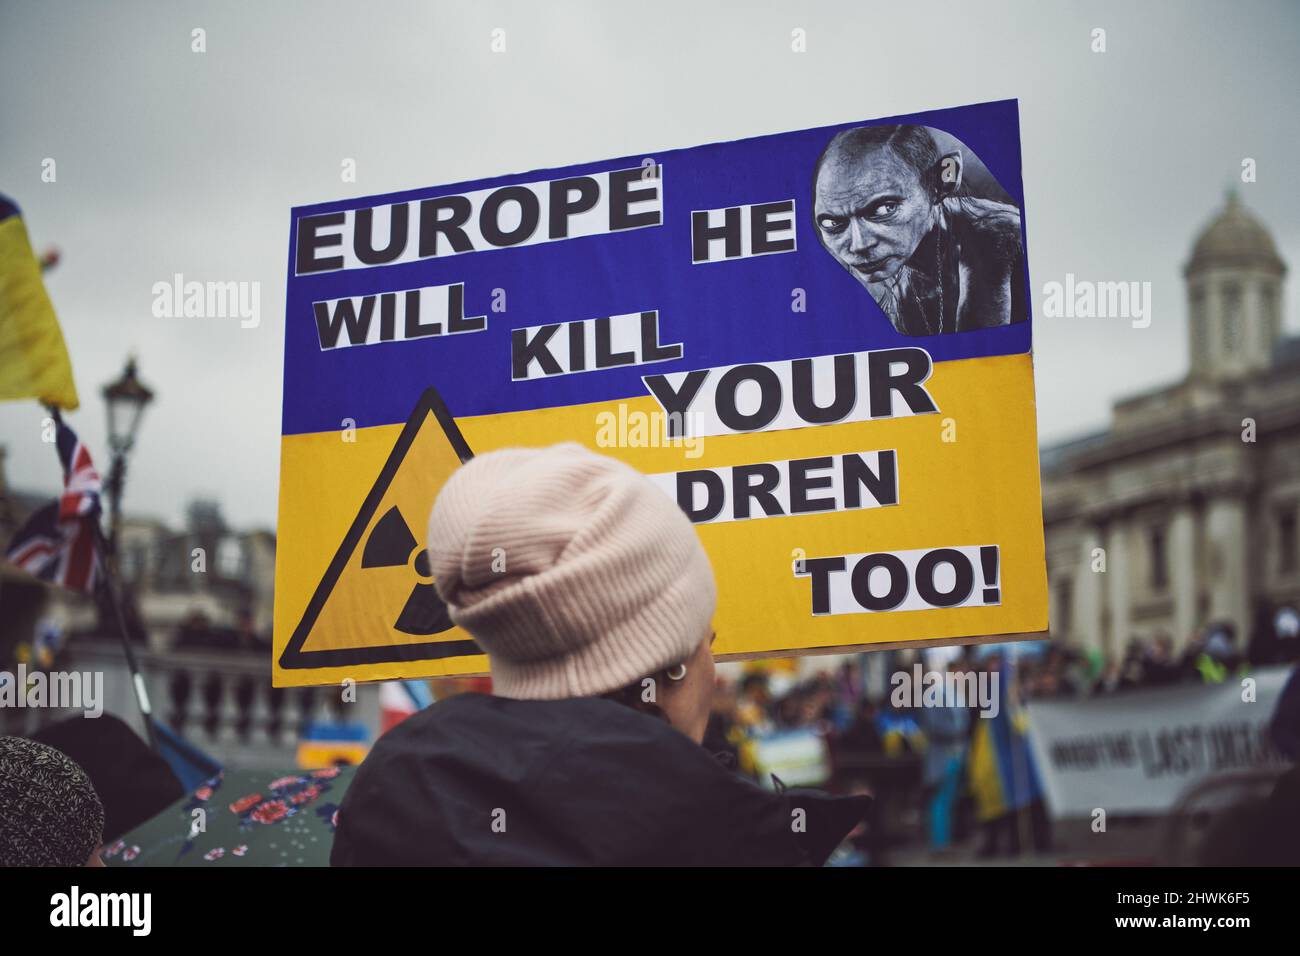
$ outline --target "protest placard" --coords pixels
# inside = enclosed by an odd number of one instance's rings
[[[453,626],[437,595],[422,548],[428,516],[441,483],[467,457],[501,447],[575,441],[641,469],[695,522],[718,579],[715,653],[724,658],[967,640],[1044,630],[1047,607],[1017,109],[1007,101],[677,150],[294,209],[290,237],[275,620],[275,678],[278,686],[483,672],[486,662],[469,636]]]

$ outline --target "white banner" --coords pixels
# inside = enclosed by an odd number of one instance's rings
[[[797,730],[773,733],[755,740],[754,760],[761,784],[769,789],[776,789],[771,775],[777,776],[786,787],[814,787],[824,785],[831,774],[826,738],[812,730]]]
[[[1110,813],[1166,813],[1189,786],[1216,773],[1282,763],[1266,732],[1290,668],[1280,667],[1255,670],[1249,675],[1255,682],[1253,702],[1242,698],[1247,694],[1239,677],[1214,686],[1195,684],[1152,690],[1125,691],[1090,699],[1032,701],[1028,709],[1034,755],[1054,817],[1089,817],[1099,807]]]

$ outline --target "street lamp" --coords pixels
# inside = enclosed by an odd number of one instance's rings
[[[107,407],[109,447],[112,453],[112,461],[106,488],[109,497],[110,509],[109,545],[111,554],[116,552],[121,495],[124,481],[126,457],[133,445],[138,427],[145,408],[153,399],[154,393],[137,378],[135,358],[130,357],[121,376],[115,381],[104,386],[102,392]]]
[[[106,486],[110,507],[110,525],[105,558],[108,568],[107,580],[102,592],[106,599],[98,602],[101,629],[105,624],[105,617],[111,612],[121,640],[148,741],[155,753],[160,753],[144,679],[131,644],[133,633],[142,631],[140,620],[129,588],[119,588],[116,583],[118,531],[126,458],[133,445],[145,407],[153,400],[154,393],[137,378],[135,358],[129,356],[121,377],[102,388],[108,419],[108,439],[112,460]]]

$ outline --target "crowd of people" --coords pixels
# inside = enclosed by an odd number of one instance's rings
[[[1300,642],[1292,612],[1286,608],[1275,617],[1261,613],[1249,641],[1241,644],[1231,623],[1213,624],[1198,631],[1179,651],[1169,633],[1157,633],[1153,638],[1132,638],[1120,656],[1109,656],[1098,650],[1086,651],[1053,642],[1043,654],[1026,657],[1019,676],[1024,699],[1066,696],[1086,696],[1196,682],[1208,684],[1222,683],[1234,674],[1244,674],[1253,667],[1292,663],[1300,659]]]
[[[942,649],[937,660],[917,651],[876,651],[883,663],[873,687],[865,671],[866,654],[845,659],[839,666],[799,679],[779,661],[748,665],[739,676],[721,678],[704,744],[741,772],[761,782],[778,771],[763,764],[763,741],[800,732],[819,737],[824,746],[823,784],[836,792],[871,792],[877,799],[871,827],[858,830],[856,862],[882,864],[901,848],[926,844],[936,855],[946,855],[971,837],[979,836],[977,856],[1019,855],[1022,847],[1045,853],[1051,846],[1051,829],[1020,706],[1036,699],[1105,695],[1188,683],[1217,684],[1260,666],[1289,663],[1300,657],[1300,643],[1283,620],[1283,627],[1257,630],[1243,649],[1229,624],[1207,627],[1179,650],[1168,635],[1133,640],[1116,659],[1056,641],[1009,646]],[[892,694],[890,676],[908,672],[916,663],[967,679],[972,689],[980,673],[1000,675],[1000,715],[988,728],[1021,765],[997,780],[999,768],[990,769],[978,695],[919,708],[905,695]],[[993,779],[994,799],[981,799]]]
[[[803,734],[821,739],[823,756],[818,783],[840,793],[871,793],[875,798],[871,819],[851,836],[840,857],[845,864],[882,865],[890,859],[893,851],[928,838],[935,852],[945,853],[983,822],[970,785],[969,758],[980,722],[975,718],[981,703],[976,693],[950,706],[920,707],[881,686],[871,687],[865,667],[866,655],[855,655],[836,667],[799,680],[780,662],[750,666],[736,680],[721,679],[704,745],[740,772],[773,786],[782,786],[781,769],[764,761],[764,741]],[[978,655],[965,651],[943,664],[943,670],[975,677],[1008,667],[1003,654]],[[922,656],[912,651],[883,651],[884,674],[907,672]],[[991,828],[986,834],[985,856],[1000,852]],[[1044,821],[1040,801],[1032,813]],[[989,821],[1004,816],[990,812]]]

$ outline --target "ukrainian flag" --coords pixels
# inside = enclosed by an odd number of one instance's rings
[[[66,346],[55,314],[42,280],[40,266],[33,252],[18,207],[7,197],[0,195],[0,401],[35,398],[46,404],[69,410],[77,409],[79,403]]]
[[[1014,665],[1008,661],[1002,668],[998,691],[999,705],[997,716],[989,718],[976,717],[968,758],[968,776],[978,821],[986,822],[1022,808],[1043,796],[1043,789],[1029,744],[1027,715],[1015,705],[1008,693],[1008,683],[1014,679]]]

